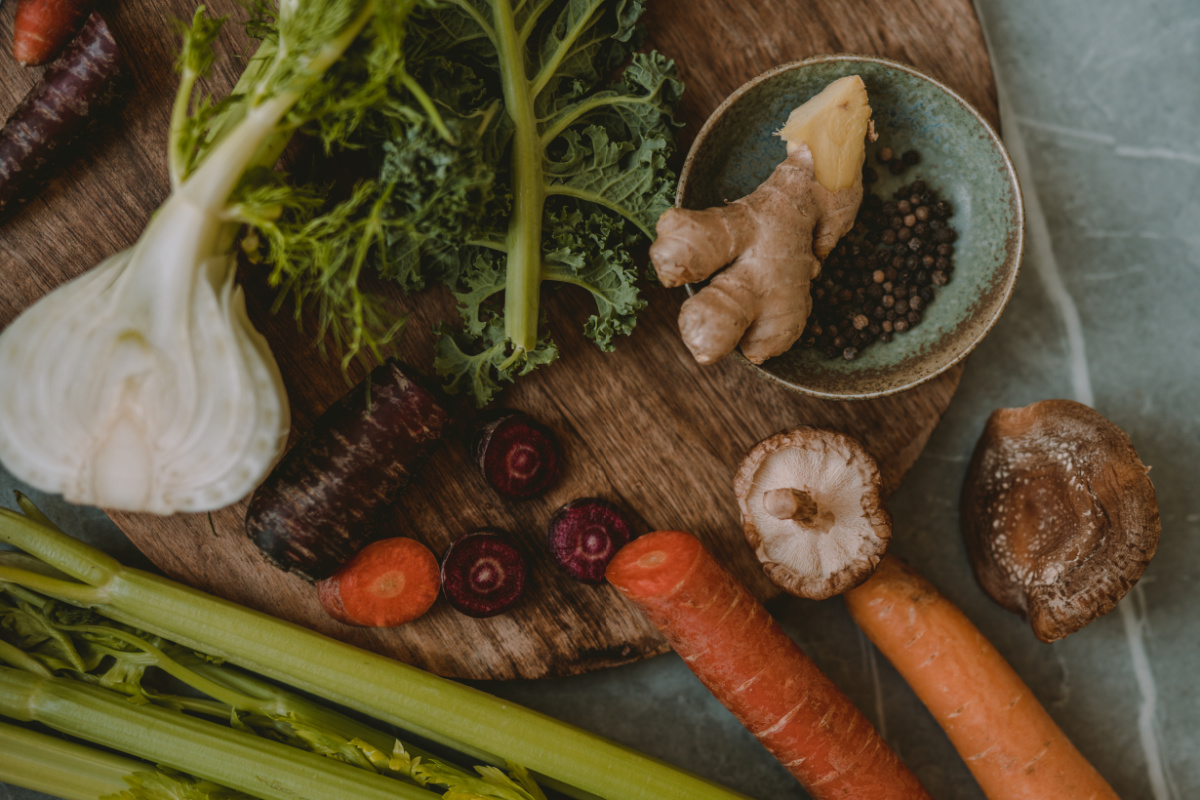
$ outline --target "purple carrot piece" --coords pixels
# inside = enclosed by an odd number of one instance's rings
[[[612,503],[598,498],[579,498],[561,507],[552,518],[548,526],[548,543],[554,560],[564,572],[578,581],[600,585],[605,579],[605,569],[620,548],[627,544],[632,536],[632,525],[621,509]]]
[[[504,533],[493,529],[481,529],[462,536],[450,545],[443,557],[441,571],[443,592],[451,605],[464,614],[475,617],[489,617],[506,611],[518,601],[524,592],[527,570],[524,558]]]
[[[314,580],[325,579],[356,554],[372,535],[371,516],[380,505],[390,503],[440,443],[450,417],[422,376],[393,358],[373,370],[368,377],[323,413],[311,429],[291,448],[251,498],[246,519],[246,532],[268,559],[278,566]]]
[[[126,69],[121,52],[108,26],[98,13],[93,12],[78,35],[68,44],[61,57],[47,68],[40,81],[26,94],[0,130],[0,217],[28,200],[68,158],[68,151],[101,110],[111,106],[122,93]]]
[[[483,476],[490,486],[503,496],[515,499],[528,499],[545,491],[559,474],[560,448],[554,433],[547,427],[521,412],[507,412],[498,418],[486,424],[475,436],[475,451]]]

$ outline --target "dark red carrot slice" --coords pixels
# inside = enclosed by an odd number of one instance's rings
[[[485,480],[499,493],[512,499],[525,499],[533,497],[546,490],[557,476],[559,470],[560,450],[557,439],[548,427],[519,412],[507,412],[480,429],[475,438],[475,452]]]
[[[555,513],[548,526],[548,543],[555,562],[571,577],[582,582],[597,584],[604,582],[606,567],[621,547],[628,543],[632,535],[631,523],[621,509],[612,503],[599,498],[580,498],[567,503]]]
[[[371,518],[380,505],[391,502],[439,444],[450,417],[421,375],[394,359],[374,369],[368,377],[323,413],[311,429],[289,451],[251,498],[246,519],[247,533],[268,559],[283,568],[313,579],[327,578],[360,549],[372,534]]]
[[[0,130],[0,217],[26,200],[48,179],[53,169],[66,161],[67,152],[102,109],[111,108],[124,88],[125,68],[121,52],[107,25],[98,13],[93,13],[77,37],[68,45],[61,58],[48,68],[40,80],[21,101]]]
[[[440,589],[440,568],[435,556],[425,545],[411,538],[398,537],[372,542],[332,576],[318,583],[318,594],[322,607],[334,618],[351,625],[392,628],[420,617],[434,604]]]
[[[799,780],[814,800],[857,798],[861,800],[929,800],[930,795],[845,694],[795,644],[748,589],[690,534],[671,531],[651,533],[634,540],[620,551],[606,570],[609,581],[641,609],[709,690]]]
[[[527,571],[524,558],[506,535],[496,530],[484,529],[464,535],[453,542],[444,555],[441,569],[442,587],[448,601],[460,612],[475,617],[489,617],[506,611],[516,603],[524,592]]]
[[[96,4],[96,0],[18,0],[14,23],[13,55],[17,62],[26,66],[45,64],[54,58],[84,25]]]

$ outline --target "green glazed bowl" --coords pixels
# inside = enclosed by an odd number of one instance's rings
[[[954,206],[951,225],[957,232],[952,280],[938,291],[919,324],[887,343],[874,342],[854,360],[829,359],[817,350],[796,345],[786,353],[755,366],[735,351],[735,357],[763,377],[803,394],[830,399],[861,399],[900,393],[936,376],[965,358],[993,326],[1008,301],[1017,276],[1023,248],[1024,214],[1017,177],[999,137],[975,109],[945,85],[909,66],[882,58],[854,55],[829,55],[781,65],[747,82],[722,103],[699,132],[682,169],[677,198],[678,206],[696,210],[720,205],[751,193],[787,155],[785,145],[775,134],[792,110],[838,78],[856,74],[865,81],[879,143],[867,145],[867,164],[875,164],[880,180],[867,189],[888,198],[897,187],[920,178]],[[875,151],[885,144],[898,154],[915,147],[921,154],[921,164],[896,177],[875,162]],[[688,286],[689,294],[701,288]]]

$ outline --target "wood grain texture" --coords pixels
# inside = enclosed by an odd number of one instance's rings
[[[529,411],[560,433],[569,468],[545,497],[517,504],[499,499],[483,484],[467,451],[470,411],[421,476],[378,520],[379,535],[413,535],[439,552],[457,535],[484,524],[512,531],[532,562],[531,590],[520,608],[500,617],[477,621],[456,613],[442,600],[421,620],[390,630],[353,629],[321,613],[313,586],[266,566],[242,532],[244,503],[207,515],[148,516],[113,512],[114,521],[166,572],[193,585],[445,675],[469,678],[529,678],[577,673],[643,658],[667,649],[655,631],[608,587],[586,587],[560,575],[544,554],[544,526],[557,506],[576,497],[595,494],[618,502],[634,515],[638,531],[676,527],[697,533],[764,599],[775,594],[741,536],[730,480],[744,452],[761,438],[794,424],[825,424],[859,437],[879,460],[889,492],[897,487],[946,409],[961,376],[961,366],[909,393],[880,400],[840,403],[797,397],[729,361],[705,369],[696,365],[679,340],[675,323],[684,292],[648,288],[648,306],[634,335],[609,354],[600,353],[580,335],[589,300],[571,288],[545,292],[552,332],[563,353],[559,362],[528,377],[505,393],[501,404]],[[652,44],[678,61],[686,81],[684,148],[707,116],[729,92],[767,67],[823,52],[872,53],[915,64],[956,89],[996,124],[996,97],[985,46],[970,0],[653,0],[646,18]],[[192,6],[183,0],[128,0],[104,8],[130,56],[138,88],[115,125],[97,132],[86,155],[17,216],[0,226],[0,322],[5,324],[37,297],[132,242],[166,193],[165,135],[175,83],[170,18],[190,16]],[[244,275],[251,316],[275,351],[293,406],[293,438],[348,387],[335,364],[320,360],[289,314],[270,314],[271,296],[259,273]],[[452,316],[449,294],[434,290],[417,299],[399,355],[428,370],[433,322]],[[0,55],[0,114],[13,107],[37,76]],[[234,81],[238,60],[220,61],[207,89],[221,95]],[[247,44],[232,26],[219,41],[223,53],[240,53]],[[12,2],[0,12],[0,41],[11,42]],[[210,3],[215,13],[236,13],[232,0]],[[409,303],[396,295],[397,311]]]

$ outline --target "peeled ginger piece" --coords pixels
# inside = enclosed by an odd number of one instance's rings
[[[815,96],[791,112],[787,121],[778,134],[786,142],[788,155],[792,154],[803,142],[812,152],[817,182],[830,192],[837,192],[855,185],[861,172],[864,154],[864,143],[870,131],[874,139],[870,124],[871,112],[864,82],[859,76],[853,75],[836,80]]]

